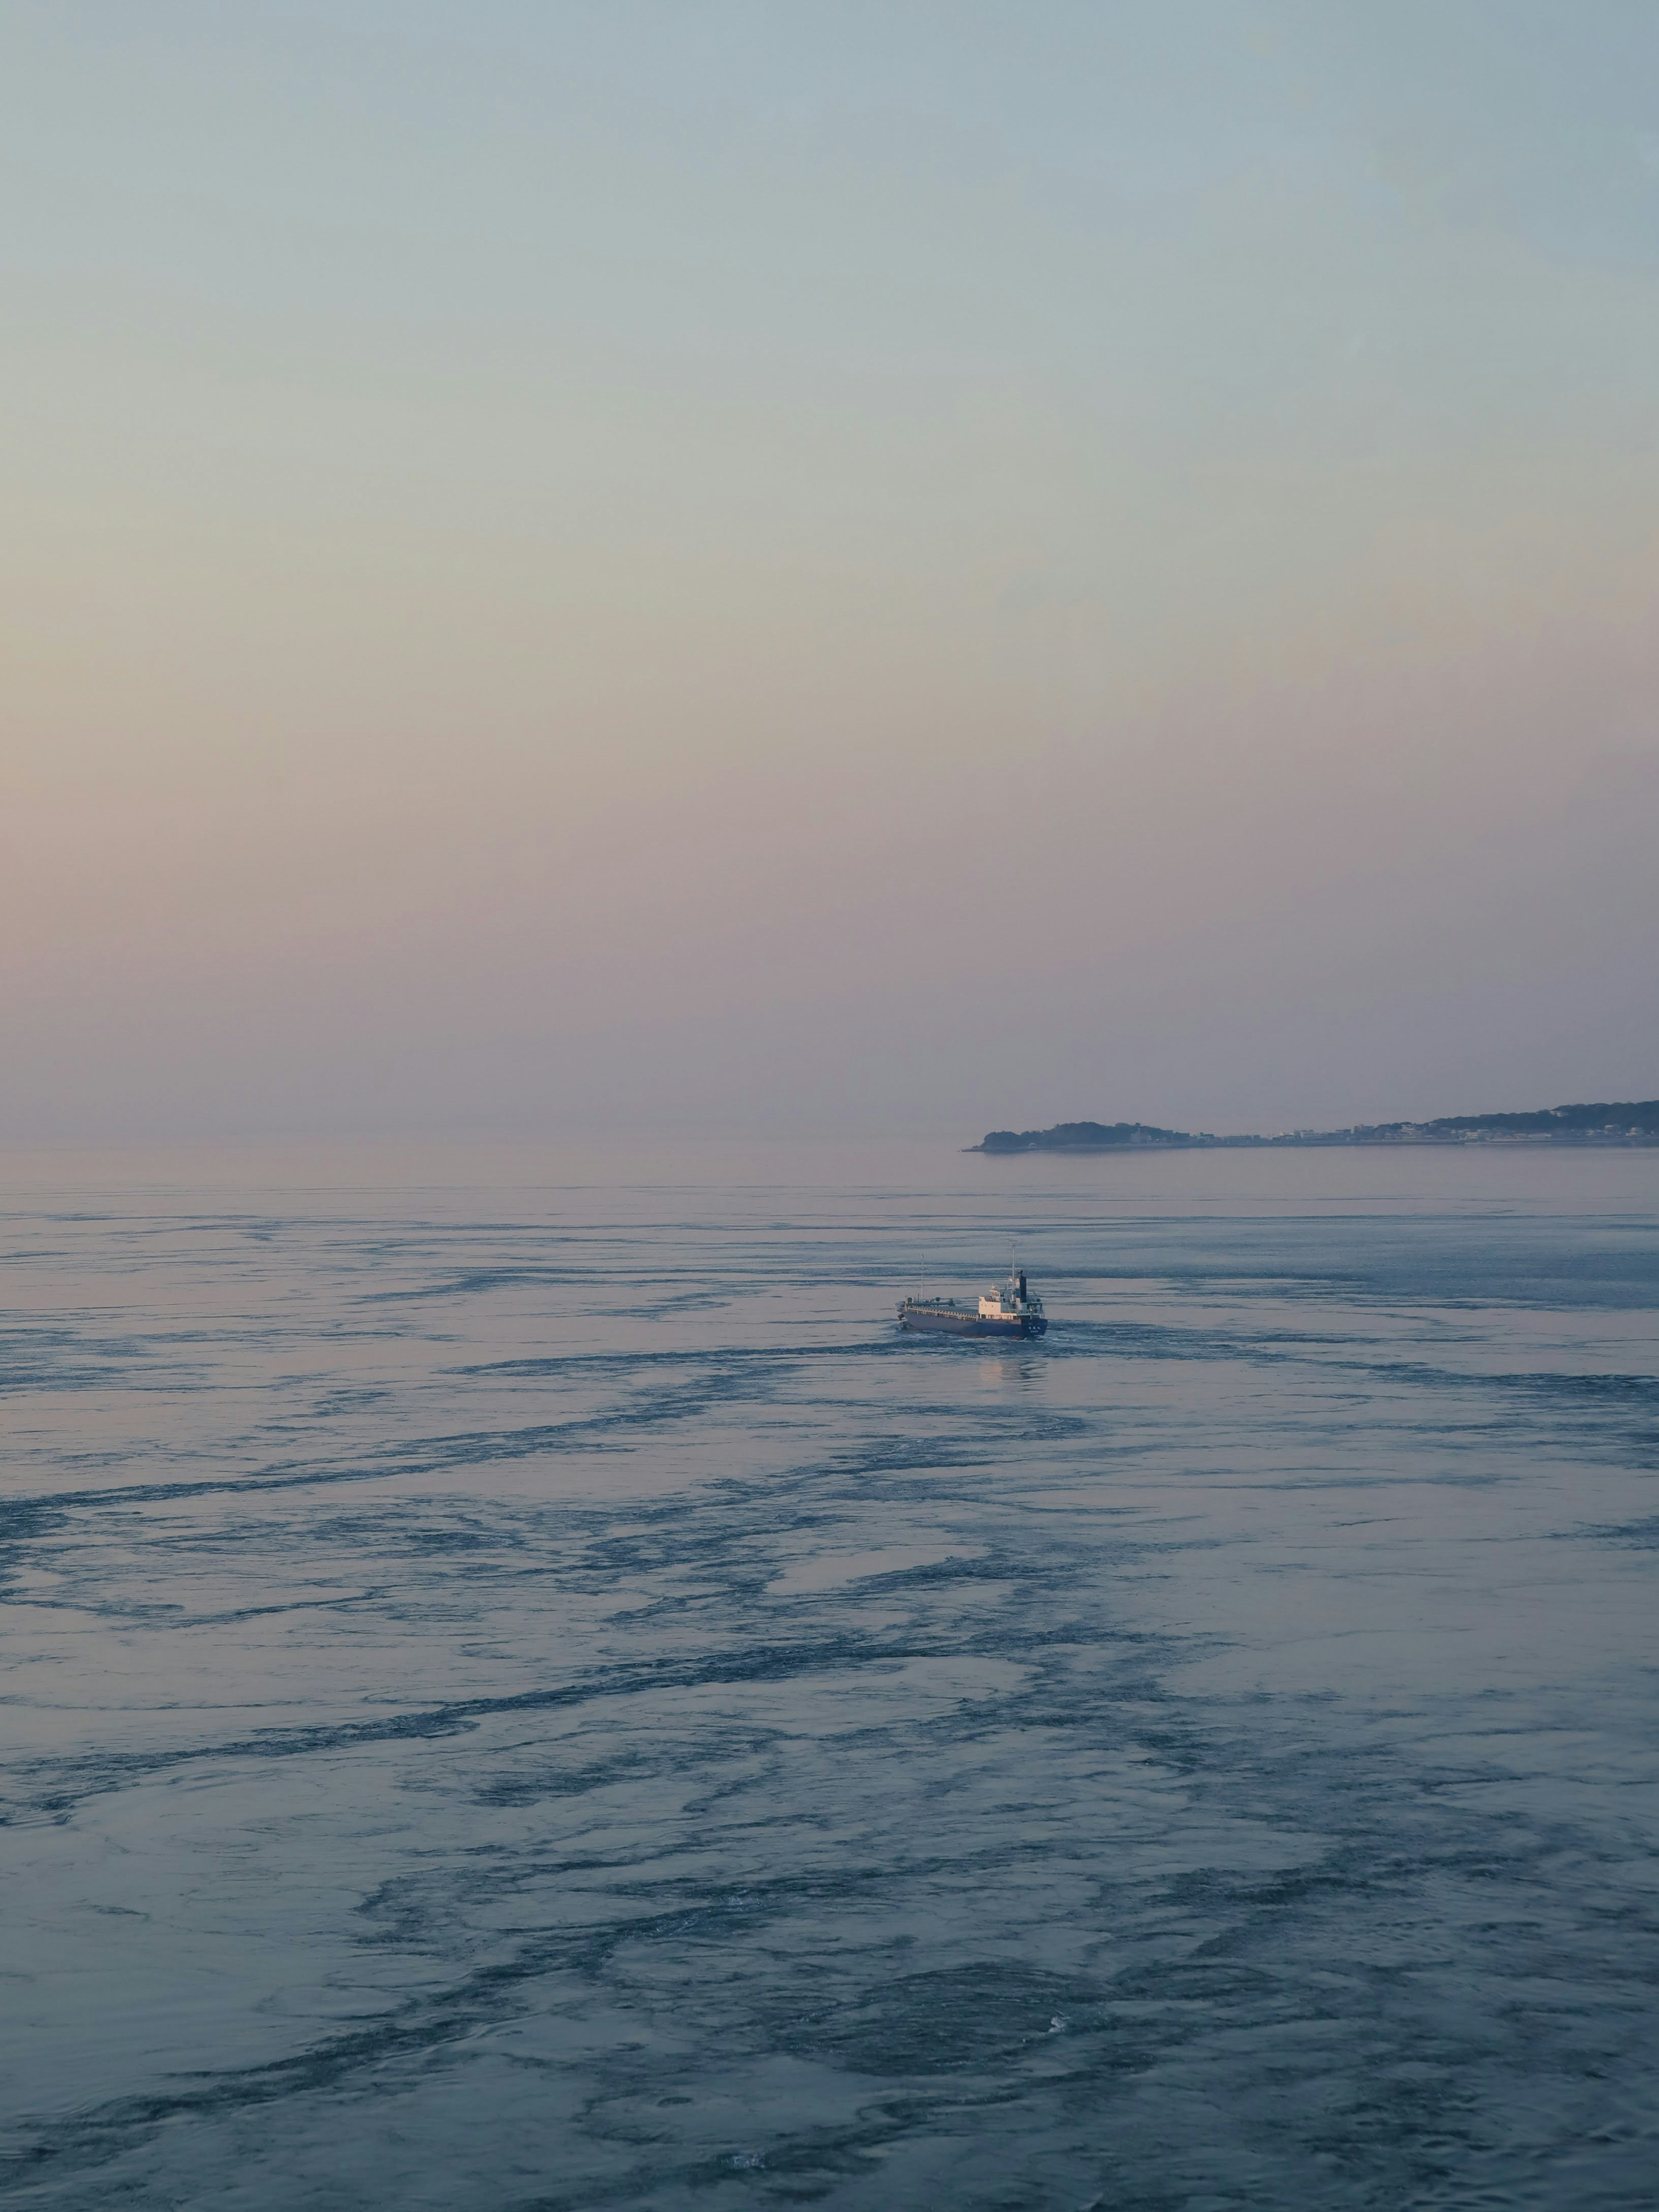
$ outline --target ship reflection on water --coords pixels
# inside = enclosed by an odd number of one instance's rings
[[[1040,1360],[1029,1354],[1019,1357],[995,1353],[972,1361],[972,1370],[976,1389],[988,1395],[1024,1394],[1036,1387],[1040,1375]]]

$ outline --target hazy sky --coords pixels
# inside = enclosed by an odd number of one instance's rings
[[[933,1128],[955,1133],[1081,1115],[1245,1128],[1659,1093],[1659,11],[1647,0],[1136,0],[911,1],[13,3],[0,19],[4,130],[0,801],[0,1135],[146,1136],[296,1129]]]

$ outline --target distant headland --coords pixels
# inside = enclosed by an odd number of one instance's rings
[[[1113,1152],[1138,1149],[1196,1149],[1427,1145],[1512,1144],[1627,1146],[1659,1144],[1659,1100],[1639,1103],[1584,1103],[1532,1111],[1443,1117],[1422,1123],[1401,1121],[1322,1131],[1303,1129],[1279,1133],[1226,1136],[1182,1132],[1136,1122],[1066,1121],[1042,1130],[994,1130],[969,1151],[989,1153]]]

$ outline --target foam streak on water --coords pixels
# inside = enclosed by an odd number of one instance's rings
[[[22,2207],[659,2207],[768,2200],[846,2207],[1648,2207],[1659,2187],[1659,1771],[1654,1725],[1659,1471],[1659,1154],[981,1161],[921,1148],[343,1170],[32,1167],[8,1186],[0,1352],[5,2185]],[[1054,1327],[1030,1347],[896,1336],[892,1305],[906,1291],[971,1291],[1006,1267],[1012,1229]]]

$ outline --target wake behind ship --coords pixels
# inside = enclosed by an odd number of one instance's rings
[[[896,1308],[900,1329],[975,1336],[1034,1337],[1045,1334],[1048,1326],[1041,1297],[1029,1291],[1025,1271],[1012,1269],[1007,1282],[979,1297],[976,1310],[954,1299],[903,1299]]]

